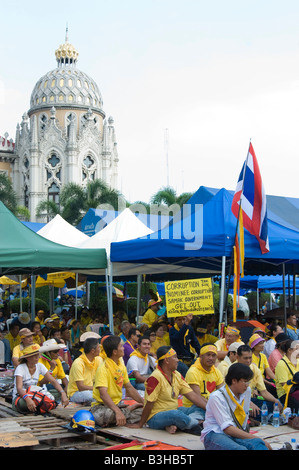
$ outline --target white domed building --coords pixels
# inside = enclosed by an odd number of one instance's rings
[[[53,200],[58,203],[61,189],[67,183],[76,183],[84,187],[88,181],[100,178],[114,189],[118,189],[118,156],[113,117],[106,118],[103,108],[102,96],[95,81],[77,68],[78,52],[67,40],[55,52],[57,67],[40,78],[33,89],[30,100],[30,109],[23,115],[21,124],[17,126],[15,143],[4,139],[0,148],[0,171],[6,171],[11,178],[19,199],[19,203],[29,208],[31,215],[31,221],[36,221],[36,208],[39,202],[46,199]]]

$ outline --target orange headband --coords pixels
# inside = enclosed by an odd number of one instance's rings
[[[166,353],[158,359],[158,361],[162,360],[166,358],[172,357],[172,356],[176,355],[176,351],[175,350],[171,348],[171,349],[166,352],[168,353]]]

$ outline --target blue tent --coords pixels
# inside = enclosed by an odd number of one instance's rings
[[[231,211],[233,193],[222,188],[210,197],[202,190],[197,199],[196,193],[191,200],[192,204],[186,204],[183,218],[181,213],[176,215],[167,227],[148,236],[130,241],[111,244],[111,261],[121,263],[170,264],[204,269],[212,274],[221,271],[223,257],[226,257],[226,264],[230,262],[236,227],[236,219]],[[270,244],[270,252],[262,255],[256,238],[244,230],[245,250],[245,269],[247,274],[282,274],[282,266],[285,262],[286,272],[293,272],[293,264],[296,263],[296,273],[299,268],[299,232],[287,227],[268,218],[268,232]],[[208,198],[207,202],[203,203],[203,198]]]

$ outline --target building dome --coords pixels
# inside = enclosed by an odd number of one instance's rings
[[[101,94],[95,81],[85,73],[77,69],[78,52],[73,45],[68,42],[66,37],[65,43],[61,45],[55,52],[55,56],[57,61],[57,68],[49,72],[38,80],[31,94],[29,116],[37,110],[54,107],[83,108],[89,108],[104,115],[102,110],[103,102]]]

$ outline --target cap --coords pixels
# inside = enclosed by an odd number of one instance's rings
[[[27,328],[23,328],[19,331],[19,335],[21,338],[22,339],[26,337],[33,336],[33,332]]]

